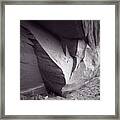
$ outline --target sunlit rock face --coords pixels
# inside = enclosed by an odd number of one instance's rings
[[[66,56],[64,53],[61,45],[59,41],[48,33],[44,31],[30,22],[24,22],[22,25],[31,31],[31,32],[34,36],[36,40],[37,41],[33,40],[32,41],[34,45],[34,50],[38,59],[38,64],[40,71],[42,77],[45,84],[47,88],[53,90],[55,92],[60,93],[60,91],[64,85],[68,83],[69,81],[70,76],[72,71],[73,61],[73,60],[68,51],[67,46],[66,49]],[[45,60],[47,59],[48,61]]]
[[[77,50],[76,53],[76,57],[75,55],[76,59],[76,65],[74,70],[73,73],[72,73],[70,78],[68,84],[71,84],[76,83],[82,80],[83,78],[84,72],[86,68],[84,61],[86,46],[86,44],[84,40],[78,40]]]
[[[72,76],[71,76],[69,81],[68,84],[63,87],[62,90],[63,93],[68,92],[79,89],[80,88],[87,83],[92,79],[97,77],[100,77],[100,60],[99,47],[94,51],[89,47],[87,46],[85,50],[85,53],[82,49],[83,52],[82,53],[83,55],[78,54],[81,55],[78,57],[82,57],[84,55],[83,59],[81,62],[80,60],[78,64],[77,62],[78,65],[74,71],[73,70]],[[98,79],[100,78],[96,78]]]
[[[100,43],[99,45],[100,39],[100,21],[85,20],[87,21],[82,21],[82,24],[85,35],[85,39],[80,41],[80,40],[78,41],[77,52],[76,54],[77,62],[75,70],[73,72],[68,85],[64,86],[62,90],[64,94],[64,92],[66,92],[79,89],[80,87],[84,85],[89,81],[95,77],[99,77],[100,75]],[[81,61],[82,60],[84,61]]]
[[[97,76],[98,78],[100,75],[100,67],[99,36],[99,22],[97,21],[75,21],[65,24],[64,25],[62,20],[62,22],[58,21],[47,22],[42,21],[42,22],[36,21],[38,22],[28,21],[22,21],[20,26],[23,26],[30,31],[31,36],[33,37],[27,36],[27,38],[30,42],[30,46],[32,50],[33,51],[29,54],[33,56],[34,57],[30,58],[30,63],[34,58],[35,65],[36,63],[37,70],[36,74],[32,73],[30,73],[33,78],[34,75],[35,79],[38,76],[42,77],[43,82],[47,90],[62,95],[64,92],[69,91],[77,90],[78,89],[91,79]],[[38,77],[37,80],[32,79],[34,82],[33,87],[35,83],[41,84],[41,82],[36,82],[42,79]],[[25,45],[22,53],[24,53],[24,49],[29,49]],[[30,78],[27,78],[25,82],[27,83],[28,82]],[[30,70],[36,69],[34,68],[30,68]],[[24,68],[22,63],[22,69]],[[23,87],[22,83],[21,86]],[[28,58],[29,60],[29,55]],[[23,72],[22,75],[24,74]]]

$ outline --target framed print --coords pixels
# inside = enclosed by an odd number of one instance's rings
[[[4,119],[119,119],[119,12],[120,6],[118,1],[114,1],[109,1],[13,1],[2,1],[1,4],[1,44],[1,105],[1,118]]]

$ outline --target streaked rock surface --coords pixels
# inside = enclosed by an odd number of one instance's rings
[[[69,34],[70,35],[66,37],[66,36],[61,39],[65,41],[65,46],[62,46],[60,41],[52,34],[52,35],[48,32],[43,30],[40,26],[32,23],[26,23],[24,22],[23,26],[25,26],[30,32],[28,36],[23,35],[21,36],[21,40],[23,39],[28,41],[27,46],[22,44],[26,44],[22,42],[21,47],[23,51],[21,55],[21,73],[23,78],[22,79],[25,83],[29,82],[28,88],[37,87],[36,84],[41,85],[39,84],[43,84],[44,92],[46,92],[45,87],[51,91],[53,92],[49,93],[48,93],[46,97],[44,95],[40,94],[41,88],[39,90],[37,89],[31,91],[33,92],[25,92],[21,95],[21,99],[26,99],[43,100],[41,99],[47,100],[51,100],[55,99],[58,100],[69,99],[73,99],[88,100],[86,99],[95,100],[99,100],[100,98],[100,79],[99,81],[100,73],[100,63],[99,32],[99,22],[97,21],[82,21],[83,25],[83,29],[85,34],[85,38],[83,35],[83,40],[81,39],[76,40],[77,37],[73,34],[74,38],[71,39],[70,34],[68,31],[65,35]],[[65,36],[60,34],[62,34],[62,29],[57,29],[55,32],[55,27],[53,24],[52,32],[53,32],[59,36]],[[28,76],[30,76],[24,79],[24,72],[27,76],[26,72],[29,67],[29,71]],[[75,28],[76,32],[73,30],[76,34],[80,34],[78,28]],[[30,64],[34,64],[34,62],[36,66],[27,65],[28,67],[24,66],[30,62]],[[21,88],[23,91],[24,85],[26,86],[28,85],[24,84],[21,84]],[[64,97],[57,96],[53,93],[56,93],[60,95],[62,94]],[[27,62],[22,59],[26,57],[28,59]],[[32,85],[30,87],[30,83],[31,85],[30,80],[34,81]],[[26,54],[26,51],[31,51],[30,54]],[[49,31],[51,26],[49,23],[48,27]],[[74,61],[73,57],[75,57],[77,61]],[[36,75],[34,79],[32,75]],[[37,65],[37,70],[33,67],[36,67]],[[76,49],[76,46],[77,42],[78,44]],[[73,67],[74,65],[74,71],[73,69],[72,65]],[[73,44],[73,48],[72,50],[72,46]],[[22,69],[26,69],[25,71]],[[78,26],[78,21],[77,24]],[[71,73],[72,70],[72,75]],[[41,78],[42,75],[42,80]],[[44,80],[44,85],[43,83]]]
[[[20,57],[20,87],[21,91],[24,91],[30,89],[28,88],[33,88],[38,86],[43,83],[43,81],[41,77],[41,75],[39,71],[37,59],[33,49],[33,44],[28,38],[30,37],[29,32],[29,31],[22,27],[21,26],[21,30],[20,33],[21,31],[20,40],[21,38],[20,45],[20,54],[21,52]]]

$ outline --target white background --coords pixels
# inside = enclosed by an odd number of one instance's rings
[[[5,114],[8,115],[114,115],[115,113],[115,6],[113,5],[57,5],[6,5],[5,8]],[[101,68],[100,75],[100,100],[29,100],[25,101],[20,99],[20,20],[72,20],[100,20],[100,52],[101,56],[100,57],[101,64],[100,70]]]

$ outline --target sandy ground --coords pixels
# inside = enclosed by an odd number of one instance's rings
[[[47,97],[43,98],[49,100],[50,99],[55,100],[53,99],[60,100],[61,99],[66,100],[64,99],[69,100],[99,100],[100,98],[100,85],[99,87],[100,83],[99,78],[97,77],[92,79],[88,82],[88,83],[84,85],[80,88],[76,90],[69,92],[66,93],[66,98],[58,96],[53,96],[55,95]]]
[[[38,95],[32,96],[28,98],[29,97],[27,97],[23,99],[30,100],[100,100],[100,82],[99,77],[96,77],[90,80],[84,85],[79,88],[79,89],[68,92],[65,93],[66,97],[56,96],[56,95],[52,93],[47,96]],[[21,97],[23,97],[22,95]]]

